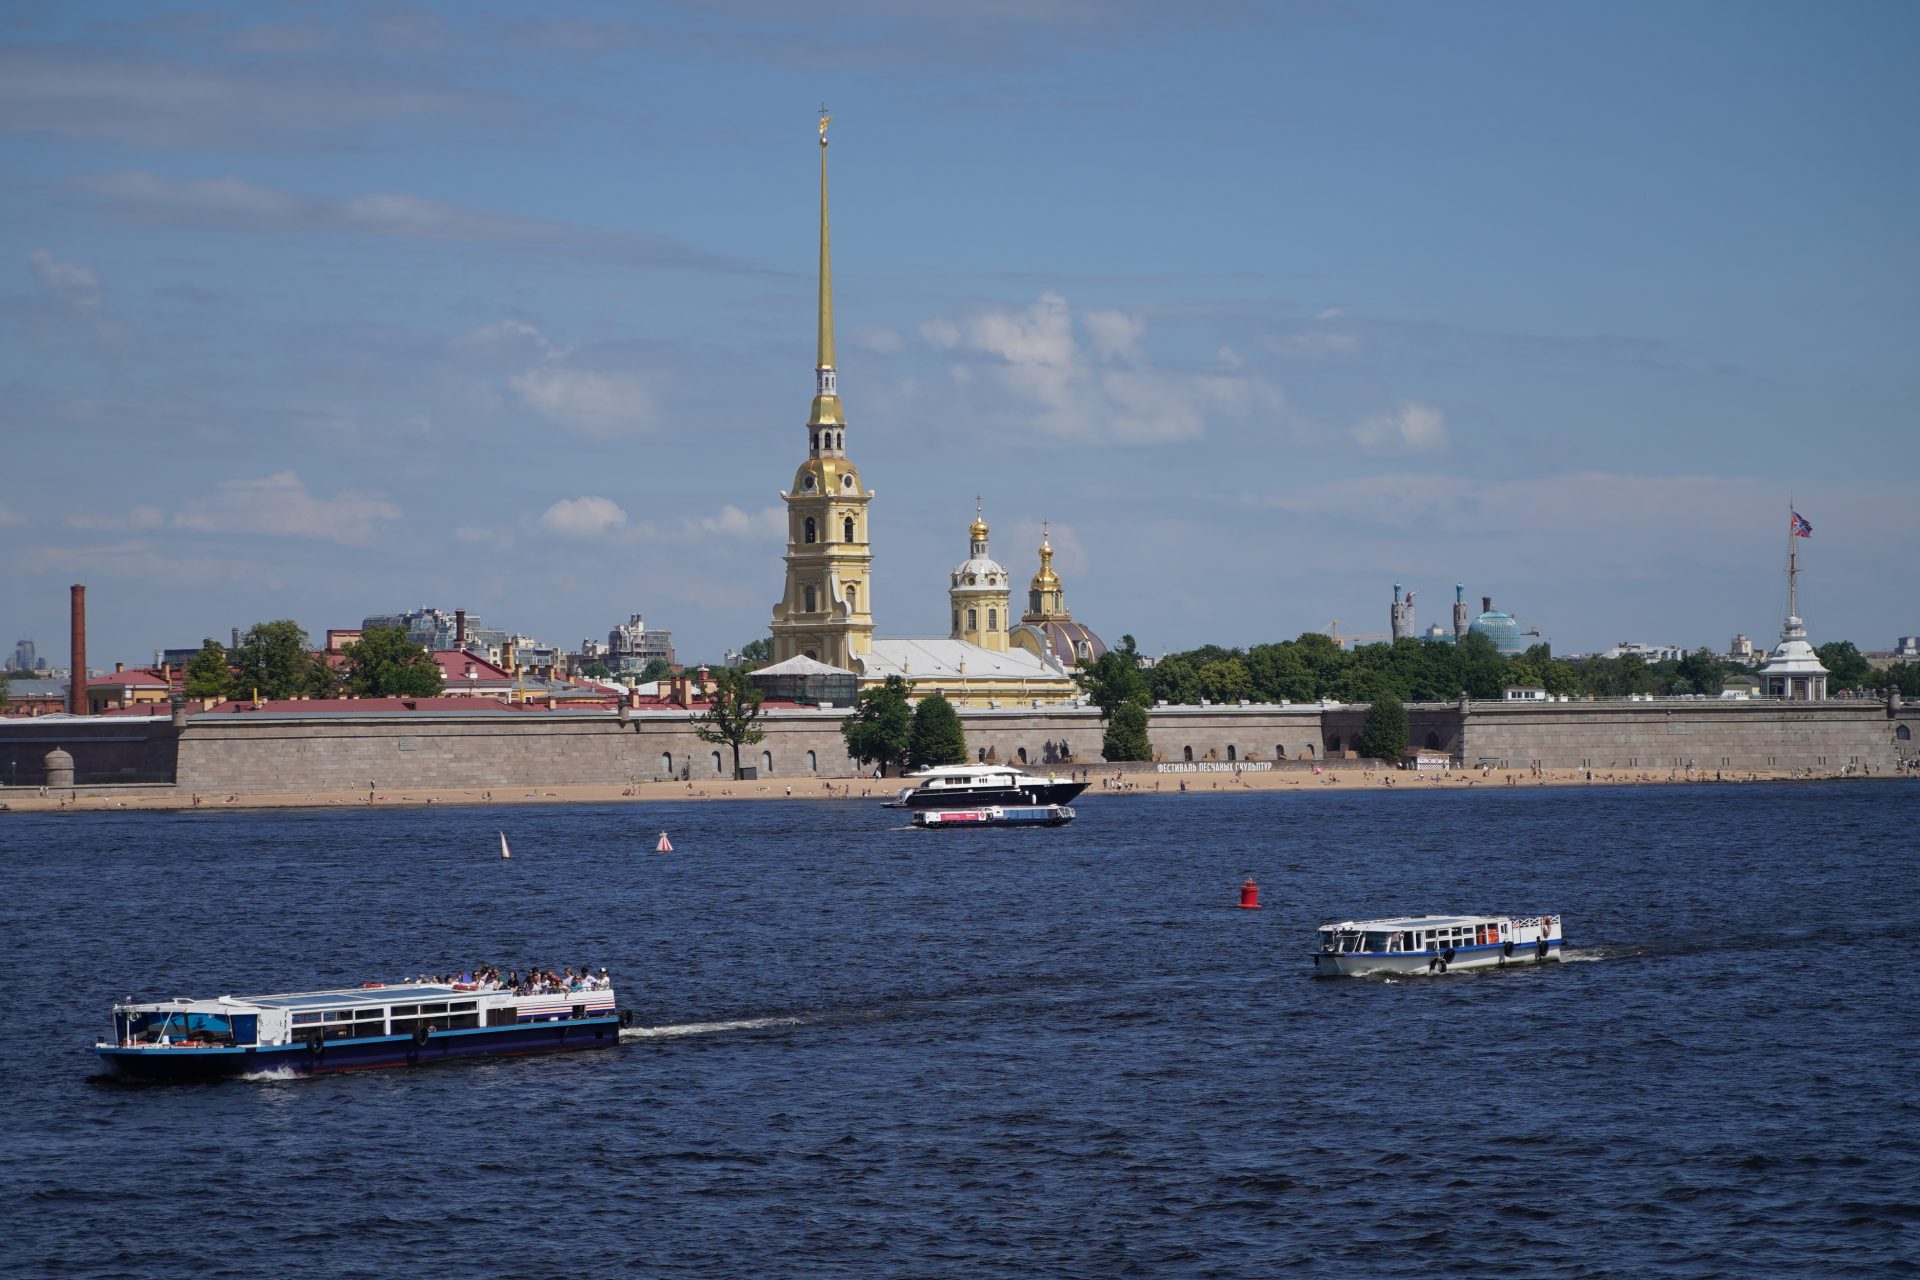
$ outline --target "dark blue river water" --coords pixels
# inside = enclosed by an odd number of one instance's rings
[[[1883,1276],[1916,1270],[1920,1207],[1914,955],[1920,785],[1885,783],[1465,793],[1086,796],[1078,824],[1060,831],[912,832],[870,802],[0,817],[0,952],[10,996],[0,1052],[0,1272],[52,1276],[461,1275],[858,1276]],[[614,1050],[307,1079],[143,1088],[100,1082],[87,1052],[116,996],[210,995],[349,984],[482,961],[608,966],[642,1026]],[[1324,917],[1481,908],[1564,912],[1571,964],[1400,981],[1310,979],[1305,951]],[[1258,878],[1264,910],[1232,910],[1239,880]]]

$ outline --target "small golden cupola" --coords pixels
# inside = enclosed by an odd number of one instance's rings
[[[969,558],[952,570],[950,590],[952,613],[951,638],[968,642],[996,652],[1007,652],[1008,634],[1014,625],[1011,609],[1011,586],[1006,570],[989,556],[988,529],[977,500],[975,520],[969,528]]]
[[[1066,620],[1070,618],[1060,580],[1052,568],[1052,550],[1047,524],[1043,521],[1043,540],[1039,549],[1040,568],[1030,581],[1028,609],[1021,621],[1036,622],[1048,620]]]

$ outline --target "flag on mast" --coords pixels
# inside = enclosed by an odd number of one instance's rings
[[[1796,511],[1792,511],[1791,516],[1791,535],[1797,537],[1810,537],[1812,532],[1812,525]]]

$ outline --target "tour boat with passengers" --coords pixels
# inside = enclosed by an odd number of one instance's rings
[[[919,781],[917,786],[903,789],[889,806],[913,809],[982,809],[990,807],[1035,807],[1066,806],[1090,784],[1070,778],[1063,780],[1052,774],[1045,778],[1034,777],[1013,766],[978,764],[929,767],[906,777]]]
[[[113,1074],[136,1080],[187,1080],[265,1072],[316,1073],[378,1067],[411,1066],[457,1058],[610,1047],[618,1042],[618,1029],[631,1023],[631,1011],[618,1011],[611,983],[588,989],[546,989],[519,995],[512,989],[481,990],[469,983],[416,982],[296,993],[114,1004],[112,1038],[93,1047]]]
[[[1311,956],[1317,976],[1352,976],[1384,974],[1444,973],[1452,969],[1472,969],[1559,961],[1563,945],[1562,917],[1554,915],[1431,915],[1330,923],[1319,926],[1319,950]]]

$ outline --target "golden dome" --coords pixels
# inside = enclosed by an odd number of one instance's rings
[[[1051,568],[1051,561],[1053,553],[1048,535],[1043,524],[1043,541],[1039,549],[1041,561],[1040,569],[1031,580],[1031,589],[1057,591],[1060,587],[1060,580]]]
[[[800,496],[825,495],[852,496],[860,493],[859,471],[850,460],[840,457],[822,456],[808,459],[800,465],[796,472],[793,493]]]

